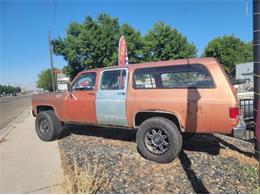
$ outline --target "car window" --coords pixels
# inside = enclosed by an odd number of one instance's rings
[[[126,70],[110,70],[108,71],[104,71],[102,75],[101,84],[100,88],[102,89],[100,90],[118,90],[123,89],[125,88]]]
[[[188,66],[182,66],[167,70],[163,73],[161,75],[162,86],[165,88],[176,88],[181,87],[179,88],[188,87],[195,87],[199,88],[204,87],[213,87],[213,83],[210,75],[206,68],[200,65],[190,65],[190,67]]]
[[[134,76],[135,82],[136,89],[137,88],[156,88],[156,86],[155,79],[153,75],[148,73],[144,73],[142,74],[137,74]]]
[[[192,64],[190,65],[180,65],[161,67],[149,68],[137,69],[134,74],[134,88],[138,89],[153,88],[210,88],[214,86],[213,80],[208,70],[203,65],[197,64]]]
[[[97,73],[85,73],[87,74],[83,74],[79,76],[79,77],[72,87],[72,90],[93,90],[95,88],[96,74]]]

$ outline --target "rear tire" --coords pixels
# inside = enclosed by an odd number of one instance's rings
[[[55,112],[51,110],[46,110],[48,111],[43,111],[38,114],[37,113],[35,124],[36,132],[39,138],[43,141],[52,141],[58,138],[60,135],[62,131],[62,124],[60,120],[56,117]]]
[[[181,150],[182,146],[182,137],[179,130],[175,124],[175,123],[168,119],[161,117],[154,117],[144,121],[140,126],[137,132],[137,139],[136,137],[138,151],[140,152],[142,156],[150,160],[155,161],[161,163],[168,163],[175,159]]]

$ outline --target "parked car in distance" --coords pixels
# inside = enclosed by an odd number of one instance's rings
[[[195,58],[191,59],[186,59],[126,65],[121,67],[113,67],[83,71],[79,73],[71,83],[67,92],[55,92],[33,95],[32,100],[32,104],[33,108],[32,112],[36,119],[35,125],[38,136],[44,141],[50,141],[58,138],[63,128],[63,123],[79,123],[102,126],[124,127],[137,129],[136,139],[138,150],[145,158],[162,163],[166,163],[172,161],[182,149],[182,137],[184,134],[205,133],[213,133],[232,134],[236,137],[243,136],[245,129],[245,124],[240,116],[239,104],[235,91],[221,65],[213,58]]]

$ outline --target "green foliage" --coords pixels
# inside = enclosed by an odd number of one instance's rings
[[[189,43],[186,37],[185,37],[176,30],[174,29],[162,22],[157,22],[153,27],[147,34],[144,38],[145,45],[144,48],[144,52],[145,60],[148,61],[168,60],[171,59],[178,59],[190,57],[195,57],[196,55],[196,47],[192,44]]]
[[[113,18],[106,14],[100,14],[95,20],[89,16],[86,17],[83,23],[71,23],[67,29],[67,36],[63,39],[59,37],[52,42],[55,55],[62,55],[68,63],[63,70],[72,80],[75,77],[77,73],[85,69],[99,68],[117,64],[118,56],[118,42],[121,35],[124,34],[127,44],[129,63],[137,63],[145,61],[152,61],[174,59],[179,58],[194,57],[196,54],[196,49],[194,45],[189,43],[185,37],[184,37],[174,29],[167,25],[161,22],[155,24],[152,30],[143,38],[141,34],[128,24],[123,24],[120,26],[117,18]]]
[[[21,92],[21,88],[20,87],[16,87],[9,85],[1,85],[0,83],[0,94],[16,94]]]
[[[241,170],[242,174],[246,176],[244,177],[251,180],[250,183],[250,185],[248,186],[251,190],[251,193],[254,194],[258,194],[260,193],[260,189],[258,181],[258,170],[257,166],[253,166],[249,165],[251,166],[243,166]]]
[[[120,31],[120,27],[117,19],[109,16],[105,14],[100,14],[97,18],[97,20],[93,20],[90,16],[87,16],[82,24],[74,23],[70,24],[67,30],[67,35],[65,39],[59,38],[53,41],[54,53],[58,55],[62,55],[67,62],[68,62],[68,66],[64,70],[66,74],[72,78],[74,78],[77,73],[85,69],[99,68],[100,67],[110,66],[117,63],[117,50]]]
[[[227,36],[219,37],[218,37],[209,42],[205,49],[204,54],[204,56],[209,57],[213,57],[217,58],[220,63],[223,64],[224,68],[227,73],[234,74],[235,70],[235,66],[236,64],[248,62],[253,60],[252,43],[253,42],[249,42],[247,43],[242,41],[238,38],[234,37],[233,35],[229,36],[225,35]]]
[[[38,79],[36,83],[37,84],[37,88],[40,88],[47,91],[53,91],[52,82],[52,80],[51,69],[46,69],[48,70],[42,70],[38,76]]]
[[[99,14],[96,20],[89,16],[86,17],[83,23],[70,23],[67,29],[67,36],[63,39],[59,37],[52,42],[55,55],[62,55],[68,64],[64,67],[63,72],[72,79],[82,70],[109,66],[117,64],[118,52],[118,42],[121,35],[124,35],[127,43],[129,63],[138,63],[146,61],[154,61],[195,57],[197,50],[193,43],[189,43],[186,37],[170,26],[162,22],[156,22],[150,31],[144,36],[128,24],[123,24],[120,26],[117,18],[114,18],[106,14]],[[227,73],[234,74],[236,64],[253,61],[252,42],[245,43],[232,35],[228,36],[218,37],[209,42],[206,47],[203,55],[207,57],[216,57],[224,67]]]

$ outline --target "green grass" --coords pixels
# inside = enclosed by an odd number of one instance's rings
[[[250,179],[251,180],[250,187],[252,193],[256,194],[260,194],[260,188],[258,178],[259,178],[258,173],[258,168],[253,166],[244,166],[241,171],[242,171],[242,174],[246,176],[245,177]]]

